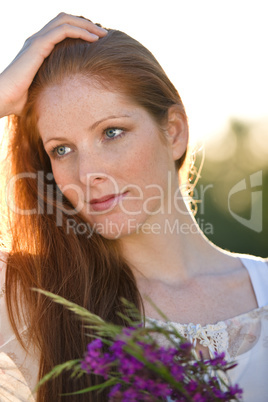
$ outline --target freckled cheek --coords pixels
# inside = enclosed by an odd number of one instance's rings
[[[129,156],[127,163],[121,167],[121,176],[125,182],[134,186],[137,186],[137,191],[140,189],[146,197],[146,193],[151,192],[151,190],[145,188],[154,183],[157,177],[155,176],[158,174],[157,170],[157,165],[151,155],[151,152],[145,152],[141,150],[138,154],[131,158]]]
[[[61,171],[63,170],[56,169],[52,167],[52,169],[55,181],[57,184],[59,188],[66,198],[71,202],[74,207],[78,207],[79,203],[84,202],[84,194],[81,187],[78,185],[73,174],[65,170]]]
[[[166,190],[167,183],[168,179],[168,173],[170,162],[167,154],[163,150],[163,145],[158,146],[154,143],[150,143],[146,149],[141,152],[136,164],[136,176],[140,183],[143,188],[144,196],[145,198],[162,195]]]
[[[65,184],[66,182],[66,174],[65,176],[64,171],[62,171],[54,166],[53,161],[52,164],[52,170],[55,182],[56,182],[59,187]]]

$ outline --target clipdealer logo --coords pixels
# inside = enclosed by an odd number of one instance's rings
[[[262,170],[254,173],[249,176],[249,181],[251,193],[251,201],[250,218],[248,219],[244,218],[233,212],[230,205],[231,197],[235,194],[248,189],[246,180],[245,178],[240,181],[233,186],[229,193],[228,198],[228,209],[230,213],[234,218],[236,220],[244,226],[258,233],[262,232],[263,226],[263,192],[261,188],[262,186]]]

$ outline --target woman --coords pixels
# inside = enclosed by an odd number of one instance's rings
[[[106,31],[82,18],[61,14],[29,39],[15,60],[0,76],[0,116],[10,115],[10,155],[12,170],[7,195],[12,243],[8,256],[3,254],[2,283],[6,282],[5,297],[1,298],[3,323],[1,349],[17,363],[30,387],[56,364],[83,355],[87,341],[80,324],[69,312],[32,291],[32,287],[46,289],[84,306],[108,320],[120,322],[116,312],[122,309],[120,301],[122,296],[133,302],[151,319],[160,319],[144,297],[148,295],[177,326],[184,335],[197,340],[196,348],[207,355],[224,349],[231,359],[243,353],[251,364],[233,371],[233,377],[245,390],[245,400],[263,401],[267,390],[264,375],[268,359],[258,359],[258,353],[262,353],[268,300],[265,290],[268,285],[268,271],[264,260],[248,256],[241,256],[223,251],[209,242],[200,231],[182,195],[183,179],[181,172],[185,166],[188,135],[187,117],[178,93],[150,52],[133,39],[118,31]],[[96,380],[85,378],[73,382],[66,375],[40,388],[36,397],[38,401],[63,401],[69,398],[60,395],[86,386]],[[105,395],[72,396],[72,401],[106,401]],[[180,174],[180,188],[178,184],[178,170]]]

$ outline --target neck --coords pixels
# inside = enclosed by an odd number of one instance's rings
[[[164,214],[147,222],[135,233],[120,239],[120,243],[123,255],[130,265],[137,280],[144,278],[151,280],[156,280],[173,283],[175,282],[182,282],[197,274],[202,269],[209,264],[213,263],[219,256],[219,252],[217,248],[209,242],[200,229],[196,221],[182,199],[180,207],[168,215]]]

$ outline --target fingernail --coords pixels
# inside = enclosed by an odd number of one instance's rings
[[[98,28],[102,31],[106,33],[108,33],[108,31],[104,28],[100,25],[102,24],[96,23],[95,26],[96,24]]]

